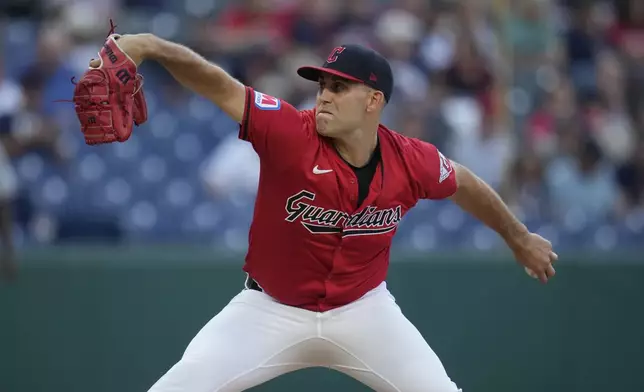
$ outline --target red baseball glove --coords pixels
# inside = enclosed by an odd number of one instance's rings
[[[143,76],[138,74],[136,65],[118,46],[118,35],[109,35],[99,54],[101,65],[97,68],[91,68],[84,73],[82,77],[75,86],[73,100],[86,144],[91,145],[126,141],[130,137],[134,124],[138,126],[147,120],[147,107],[142,87],[143,83]]]

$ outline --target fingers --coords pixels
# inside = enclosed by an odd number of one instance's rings
[[[99,68],[101,65],[101,60],[99,59],[92,59],[89,64],[90,68]]]
[[[528,267],[524,267],[526,273],[531,277],[540,281],[541,283],[546,284],[548,280],[548,276],[546,271],[544,270],[539,270],[536,272]]]
[[[530,271],[533,273],[529,274],[529,275],[535,278],[538,278],[541,283],[546,284],[549,280],[555,276],[556,272],[552,264],[548,263],[548,265],[544,268],[540,268],[538,272]]]
[[[549,256],[551,264],[557,261],[559,257],[554,251],[550,251]]]
[[[526,273],[531,277],[538,280],[545,285],[548,281],[556,275],[556,271],[554,267],[551,263],[547,263],[547,265],[541,266],[534,268],[524,267]]]
[[[549,264],[545,271],[548,278],[551,278],[555,276],[556,272],[552,264]]]
[[[530,268],[526,267],[524,267],[525,272],[531,277],[535,279],[538,279],[537,273],[536,275]]]

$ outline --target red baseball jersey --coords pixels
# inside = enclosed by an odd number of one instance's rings
[[[249,233],[249,248],[243,269],[258,283],[267,294],[284,304],[322,312],[354,301],[383,282],[387,274],[392,239],[403,216],[420,199],[443,199],[453,194],[457,187],[454,171],[450,162],[432,144],[404,136],[381,125],[378,130],[381,158],[366,198],[358,207],[358,183],[354,171],[339,155],[330,140],[317,134],[314,110],[298,110],[288,103],[247,87],[245,112],[238,137],[252,144],[260,159],[260,176],[254,214]]]

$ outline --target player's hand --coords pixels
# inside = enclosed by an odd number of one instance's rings
[[[115,34],[111,37],[114,37],[119,48],[134,62],[137,67],[145,60],[147,51],[150,47],[152,36],[151,34],[131,34],[121,35]],[[91,68],[95,68],[99,67],[101,63],[99,59],[92,59],[89,65]]]
[[[517,261],[524,266],[526,272],[532,277],[539,280],[544,284],[555,275],[555,271],[553,264],[559,257],[553,250],[551,242],[542,237],[537,234],[529,233],[524,235],[511,243],[510,247]]]

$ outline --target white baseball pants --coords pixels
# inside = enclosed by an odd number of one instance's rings
[[[247,289],[236,295],[222,311],[209,321],[189,344],[182,357],[148,392],[232,392],[243,391],[286,373],[309,367],[325,367],[345,373],[377,391],[390,392],[455,392],[460,391],[448,376],[441,362],[419,332],[403,314],[384,283],[351,304],[322,313],[313,312],[280,304],[263,292]]]

